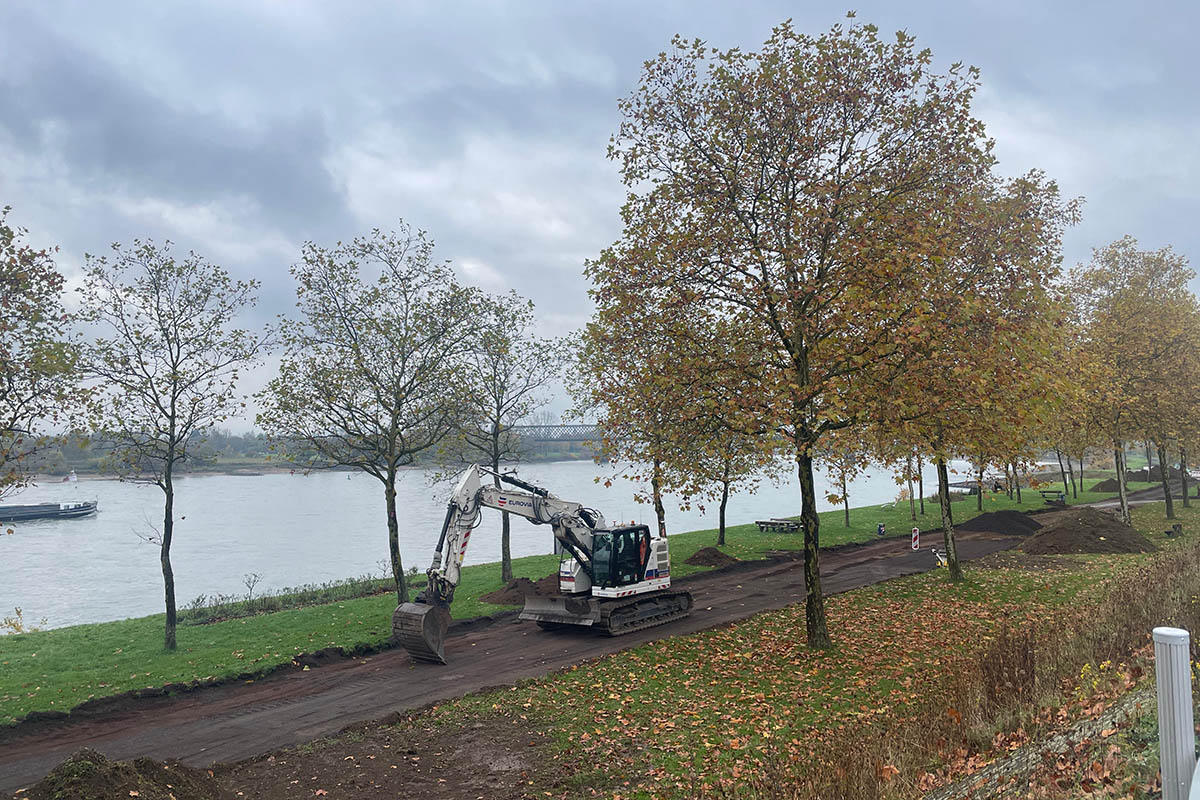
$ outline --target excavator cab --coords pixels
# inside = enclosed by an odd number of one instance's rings
[[[594,585],[600,588],[615,588],[641,582],[644,578],[651,548],[650,531],[646,525],[638,525],[594,532],[592,541],[593,553],[592,564]]]

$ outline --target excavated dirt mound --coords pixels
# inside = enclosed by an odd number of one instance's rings
[[[1073,510],[1022,543],[1020,549],[1029,554],[1052,555],[1075,553],[1132,553],[1153,551],[1158,549],[1154,544],[1133,528],[1124,524],[1111,515],[1089,507],[1081,507]]]
[[[1042,528],[1042,524],[1026,514],[1013,510],[1001,510],[982,514],[968,521],[955,526],[956,530],[969,531],[982,531],[1024,536],[1033,534]]]
[[[738,559],[725,553],[714,547],[706,547],[697,551],[692,556],[685,560],[685,563],[696,566],[719,567],[727,566],[738,562]]]
[[[1091,487],[1091,491],[1096,492],[1116,492],[1120,490],[1120,485],[1116,478],[1109,478],[1098,483]]]
[[[22,796],[33,800],[129,800],[132,796],[142,800],[233,800],[234,795],[220,786],[208,771],[195,769],[173,762],[158,762],[144,757],[130,762],[117,762],[92,749],[81,749],[73,754]]]
[[[525,578],[516,578],[501,589],[483,595],[479,598],[486,602],[498,605],[522,605],[527,596],[543,597],[558,594],[559,590],[558,574],[554,573],[535,582]]]

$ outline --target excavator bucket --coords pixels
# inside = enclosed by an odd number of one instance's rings
[[[413,659],[442,664],[446,663],[444,651],[445,638],[451,619],[449,611],[439,606],[416,603],[404,603],[397,607],[393,615],[392,625],[394,638],[409,654]]]

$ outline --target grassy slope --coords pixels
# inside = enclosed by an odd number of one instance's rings
[[[178,651],[169,654],[162,649],[162,615],[0,637],[0,724],[9,724],[33,710],[67,710],[88,699],[172,683],[215,680],[264,671],[289,662],[296,654],[337,646],[350,650],[380,646],[389,637],[394,596],[380,595],[201,626],[185,626],[178,628]],[[907,506],[890,509],[871,507],[851,509],[851,527],[845,528],[841,510],[822,513],[822,543],[825,547],[873,538],[876,525],[882,521],[890,531],[907,537],[911,521]],[[500,587],[498,564],[486,564],[465,568],[453,609],[455,618],[467,618],[495,612],[503,608],[480,601],[479,596]],[[762,534],[751,524],[728,528],[726,551],[741,559],[759,558],[770,549],[800,549],[800,534]],[[714,530],[678,534],[671,537],[673,570],[676,577],[706,570],[683,563],[697,550],[716,543]],[[516,576],[538,579],[557,570],[556,556],[534,556],[513,560]],[[1026,491],[1021,505],[1001,494],[984,498],[984,511],[1012,508],[1030,510],[1044,505],[1037,492]],[[954,503],[955,521],[965,521],[977,513],[974,499]],[[926,502],[926,514],[915,523],[928,529],[940,525],[936,505]],[[1083,493],[1079,501],[1098,499],[1106,495]]]
[[[1106,579],[1143,565],[1155,554],[1069,557],[1083,567],[1058,570],[968,569],[968,582],[952,586],[940,571],[893,580],[829,599],[828,608],[836,649],[822,653],[805,650],[803,605],[795,605],[710,631],[654,642],[510,689],[470,696],[432,710],[433,718],[449,726],[467,724],[478,714],[517,714],[556,735],[565,774],[581,762],[605,766],[579,777],[581,785],[607,786],[624,797],[697,796],[708,789],[733,786],[752,777],[767,784],[775,777],[771,757],[828,771],[852,756],[844,748],[831,764],[819,762],[827,737],[848,733],[852,750],[857,737],[888,721],[918,720],[929,695],[959,667],[976,663],[981,642],[988,642],[1002,624],[1020,619],[1043,624],[1059,615],[1077,614],[1106,591]],[[1160,533],[1168,525],[1161,504],[1135,510],[1135,525],[1163,548],[1196,547],[1195,536],[1171,542]],[[1200,530],[1200,507],[1176,510],[1187,532]],[[905,744],[868,742],[859,740],[863,753],[878,747],[883,754]],[[897,782],[914,788],[921,776],[905,773]],[[992,729],[984,728],[981,739],[986,743]]]

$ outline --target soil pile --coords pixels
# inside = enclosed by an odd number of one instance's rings
[[[194,769],[174,762],[158,762],[144,757],[130,762],[116,762],[91,749],[82,749],[73,754],[22,796],[35,800],[126,800],[132,797],[145,800],[233,800],[233,795],[219,785],[207,771]]]
[[[528,596],[542,597],[555,595],[559,594],[559,583],[557,573],[547,576],[535,582],[527,578],[517,578],[509,582],[505,587],[480,596],[482,601],[498,605],[522,605]]]
[[[721,551],[715,547],[706,547],[697,551],[692,556],[685,560],[686,564],[697,566],[718,567],[728,566],[737,562],[740,560]]]
[[[1149,468],[1145,468],[1135,471],[1127,471],[1126,476],[1126,481],[1151,482],[1162,482],[1162,469],[1159,464]],[[1168,467],[1168,478],[1173,481],[1178,481],[1181,476],[1180,470],[1176,467]]]
[[[1098,483],[1091,487],[1091,491],[1096,492],[1118,492],[1120,488],[1120,485],[1116,478],[1109,478]]]
[[[1075,553],[1132,553],[1153,551],[1159,548],[1130,526],[1126,525],[1113,516],[1089,507],[1076,508],[1022,543],[1021,549],[1028,554],[1051,555]]]
[[[968,531],[977,531],[1026,536],[1034,533],[1042,528],[1042,524],[1026,514],[1013,510],[1001,510],[982,514],[966,522],[955,526],[955,530]]]

